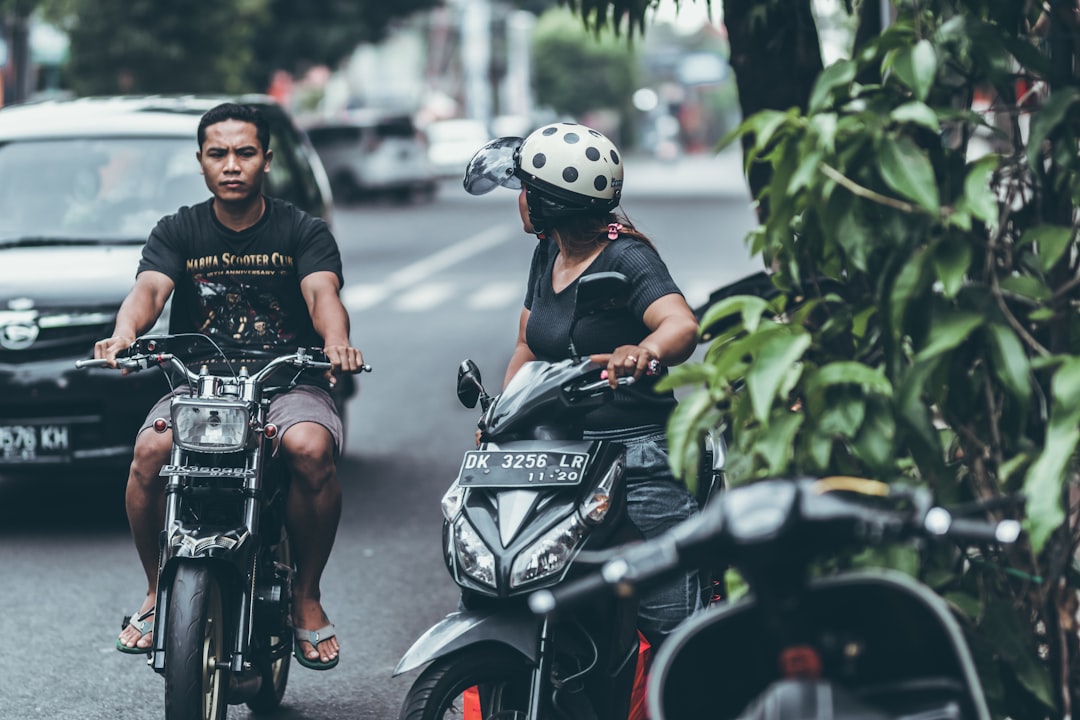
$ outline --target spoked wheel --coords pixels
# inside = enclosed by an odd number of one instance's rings
[[[227,711],[228,674],[217,668],[220,658],[228,657],[221,583],[210,568],[204,564],[181,563],[178,567],[169,596],[166,634],[165,697],[165,715],[168,720],[225,720]]]
[[[474,646],[435,661],[416,680],[405,699],[399,720],[524,720],[528,709],[531,669],[522,656],[502,647]]]
[[[282,592],[280,601],[283,605],[280,616],[281,626],[259,637],[258,660],[262,677],[259,692],[245,704],[255,714],[271,713],[279,707],[285,692],[289,674],[294,636],[289,630],[286,619],[291,617],[291,585],[289,581],[295,569],[292,563],[289,541],[283,530],[281,539],[274,552],[274,571],[283,577],[284,582],[280,585]],[[256,627],[256,632],[260,632],[260,628]]]

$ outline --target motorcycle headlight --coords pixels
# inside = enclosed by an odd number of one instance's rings
[[[573,556],[579,543],[586,532],[586,522],[575,512],[543,535],[515,558],[511,572],[510,587],[517,587],[560,572],[565,568]]]
[[[493,554],[470,524],[462,516],[454,526],[453,541],[453,547],[458,565],[467,576],[478,582],[493,588],[496,587],[495,566],[495,559]]]
[[[176,398],[172,404],[172,427],[176,444],[182,448],[193,451],[215,453],[236,451],[245,448],[248,436],[248,410],[246,404],[227,401],[219,402],[196,398]]]

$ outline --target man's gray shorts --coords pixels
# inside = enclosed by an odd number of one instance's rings
[[[293,389],[274,397],[268,410],[266,421],[278,426],[278,434],[274,441],[274,449],[276,454],[281,439],[292,425],[302,422],[313,422],[323,426],[332,434],[335,446],[335,456],[339,455],[343,444],[343,426],[332,399],[327,391],[319,387],[308,385],[299,385]],[[139,432],[151,427],[155,418],[171,418],[169,405],[173,396],[190,394],[187,387],[177,389],[160,399],[150,410]]]

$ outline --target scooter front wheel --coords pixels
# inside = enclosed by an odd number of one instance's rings
[[[529,690],[532,672],[524,657],[508,648],[489,645],[475,645],[438,659],[422,672],[408,692],[398,720],[525,720],[528,711]]]
[[[228,654],[226,647],[225,619],[221,583],[208,564],[181,563],[177,568],[169,596],[168,625],[166,629],[165,698],[165,716],[167,720],[225,720],[227,712],[228,674],[217,667],[218,660]]]

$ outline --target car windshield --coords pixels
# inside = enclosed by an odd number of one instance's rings
[[[11,244],[67,242],[143,242],[160,217],[210,197],[198,170],[193,139],[186,138],[107,138],[18,141],[0,143],[0,196],[0,245]]]

